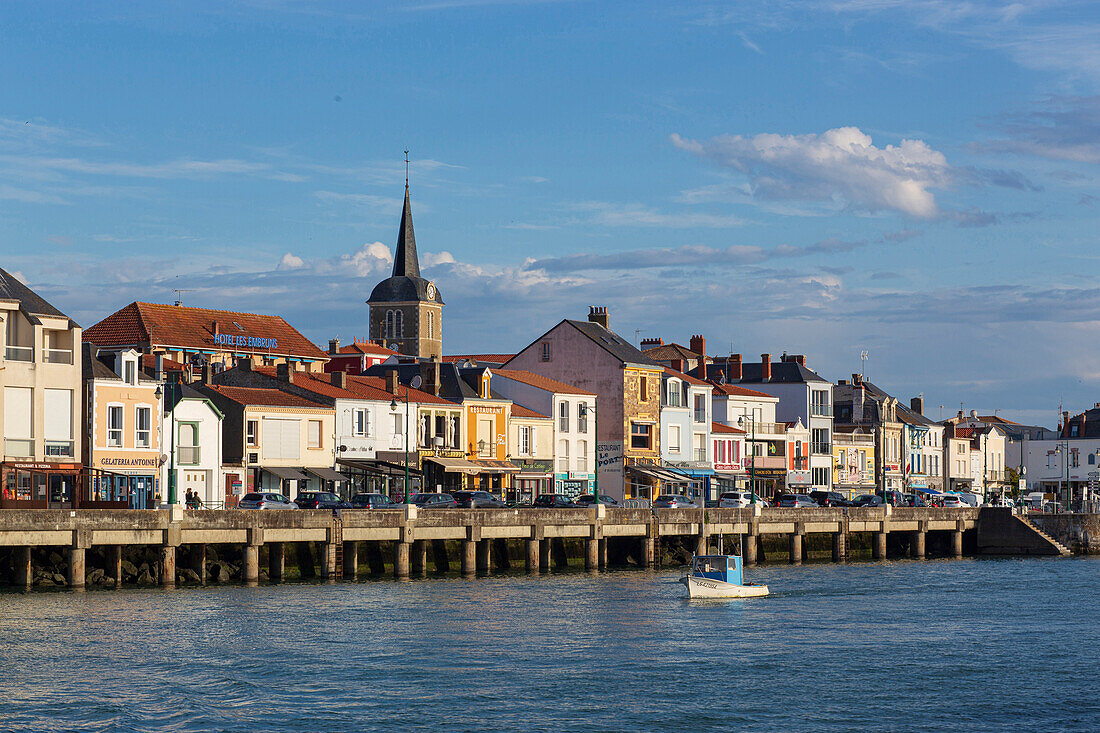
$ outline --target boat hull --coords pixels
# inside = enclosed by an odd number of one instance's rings
[[[689,598],[740,598],[761,597],[769,595],[769,588],[765,585],[738,585],[716,580],[691,576],[685,576],[679,581],[687,587]]]

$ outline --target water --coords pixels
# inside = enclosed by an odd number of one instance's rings
[[[751,578],[771,585],[771,598],[715,602],[685,601],[675,572],[630,572],[336,584],[0,594],[0,730],[273,731],[454,730],[973,730],[1100,730],[1100,689],[1095,658],[1100,645],[1100,558],[941,561],[768,566],[750,570]]]

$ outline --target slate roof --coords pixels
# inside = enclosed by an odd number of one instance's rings
[[[306,399],[302,397],[272,388],[235,387],[222,385],[203,385],[201,392],[209,391],[244,406],[252,405],[257,406],[298,407],[324,409],[326,405]]]
[[[642,352],[648,357],[656,361],[669,361],[677,359],[682,359],[686,360],[690,359],[699,360],[705,357],[681,345],[673,343],[653,347],[646,349]]]
[[[910,409],[905,407],[899,403],[896,409],[897,416],[900,422],[918,426],[926,427],[937,424],[934,421],[930,420],[924,416]]]
[[[663,369],[662,365],[647,356],[631,344],[623,339],[613,332],[594,322],[566,319],[562,322],[571,325],[607,352],[624,363]]]
[[[810,369],[793,361],[771,361],[771,378],[765,382],[762,378],[762,364],[758,362],[742,362],[742,380],[731,380],[736,383],[830,383]],[[719,372],[726,372],[728,379],[727,364],[723,361],[705,365],[701,365],[691,372],[695,375],[701,377],[705,375],[707,379],[713,381],[717,380]]]
[[[458,355],[448,355],[442,357],[442,361],[449,363],[457,363],[469,360],[481,364],[504,364],[515,356],[514,352],[513,354],[480,354]]]
[[[406,185],[404,204],[401,219],[392,275],[375,286],[367,302],[372,303],[415,301],[433,301],[442,305],[444,302],[437,286],[434,299],[427,297],[427,286],[429,281],[421,276],[413,226],[408,185]]]
[[[665,366],[664,371],[668,375],[682,379],[686,383],[698,386],[704,386],[708,387],[713,386],[708,382],[698,378],[670,368]]]
[[[537,374],[523,370],[491,369],[492,374],[497,375],[543,389],[549,392],[565,394],[595,396],[595,393]]]
[[[27,312],[31,314],[66,318],[68,317],[4,269],[0,268],[0,300],[17,302]]]
[[[329,356],[279,316],[139,302],[133,302],[84,331],[84,339],[103,347],[127,346],[139,348],[145,346],[173,346],[197,350],[231,351],[241,353],[280,355],[326,361]],[[244,346],[214,345],[214,322],[218,322],[218,331],[223,334],[272,338],[277,339],[277,346],[274,350]]]

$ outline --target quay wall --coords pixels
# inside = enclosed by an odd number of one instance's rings
[[[1076,554],[1100,554],[1100,513],[1081,513],[1075,514],[1063,513],[1061,514],[1038,514],[1030,515],[1030,520],[1040,529],[1071,549]]]

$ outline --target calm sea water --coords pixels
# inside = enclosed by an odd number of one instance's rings
[[[751,571],[752,579],[770,584],[772,597],[740,601],[688,602],[674,572],[622,572],[340,584],[0,594],[0,729],[7,731],[90,730],[184,731],[543,730],[847,730],[1100,730],[1100,559],[1017,559],[765,566]]]

